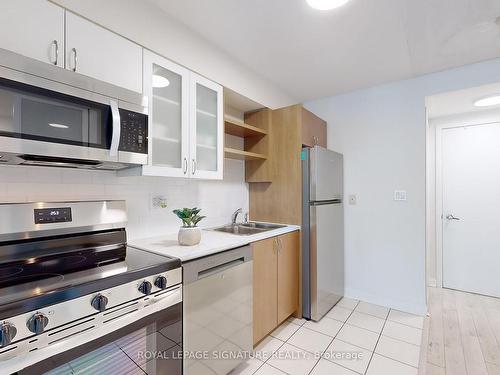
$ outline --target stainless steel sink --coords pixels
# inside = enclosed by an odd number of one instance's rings
[[[250,228],[255,228],[265,230],[272,230],[286,227],[286,225],[273,224],[269,223],[250,222],[248,223],[244,223],[239,225]]]
[[[227,225],[220,227],[212,229],[215,231],[223,232],[238,235],[250,235],[264,232],[276,229],[285,227],[285,225],[281,225],[262,223],[248,222],[250,223],[237,224],[231,225]]]

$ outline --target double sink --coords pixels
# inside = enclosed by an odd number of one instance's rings
[[[227,225],[220,227],[212,229],[215,231],[233,234],[238,235],[251,235],[260,233],[272,230],[286,227],[285,225],[271,224],[267,223],[247,222],[249,223],[233,224]]]

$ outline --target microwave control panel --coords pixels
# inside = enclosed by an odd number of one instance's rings
[[[148,116],[143,114],[120,109],[121,132],[119,150],[122,151],[147,154],[148,150],[147,143],[147,136]]]

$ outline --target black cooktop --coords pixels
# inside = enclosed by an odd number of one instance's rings
[[[24,241],[0,245],[0,319],[11,317],[22,313],[69,300],[138,279],[181,267],[181,263],[179,259],[159,255],[127,246],[124,242],[126,239],[124,231],[110,231],[89,235],[50,238],[42,240]]]

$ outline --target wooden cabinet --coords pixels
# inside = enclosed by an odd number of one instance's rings
[[[1,2],[0,23],[0,47],[44,62],[62,67],[64,67],[64,9],[45,0],[5,0]]]
[[[73,71],[134,91],[142,93],[142,47],[81,17],[66,11],[66,37],[65,46],[66,68]]]
[[[259,342],[278,325],[278,317],[277,313],[278,309],[278,288],[277,277],[278,263],[276,238],[271,238],[257,242],[253,244],[253,309],[254,313],[253,326],[254,343]]]
[[[254,344],[260,341],[297,310],[299,303],[299,240],[300,236],[298,230],[287,234],[257,242],[253,244],[253,297],[254,309],[253,318]]]
[[[297,231],[277,237],[278,257],[278,300],[277,307],[278,325],[295,312],[297,311],[299,299],[299,261],[300,239],[299,232]]]
[[[305,146],[313,147],[316,145],[326,148],[327,146],[327,126],[326,122],[311,112],[302,107],[301,112],[301,120],[302,140],[302,144]]]

